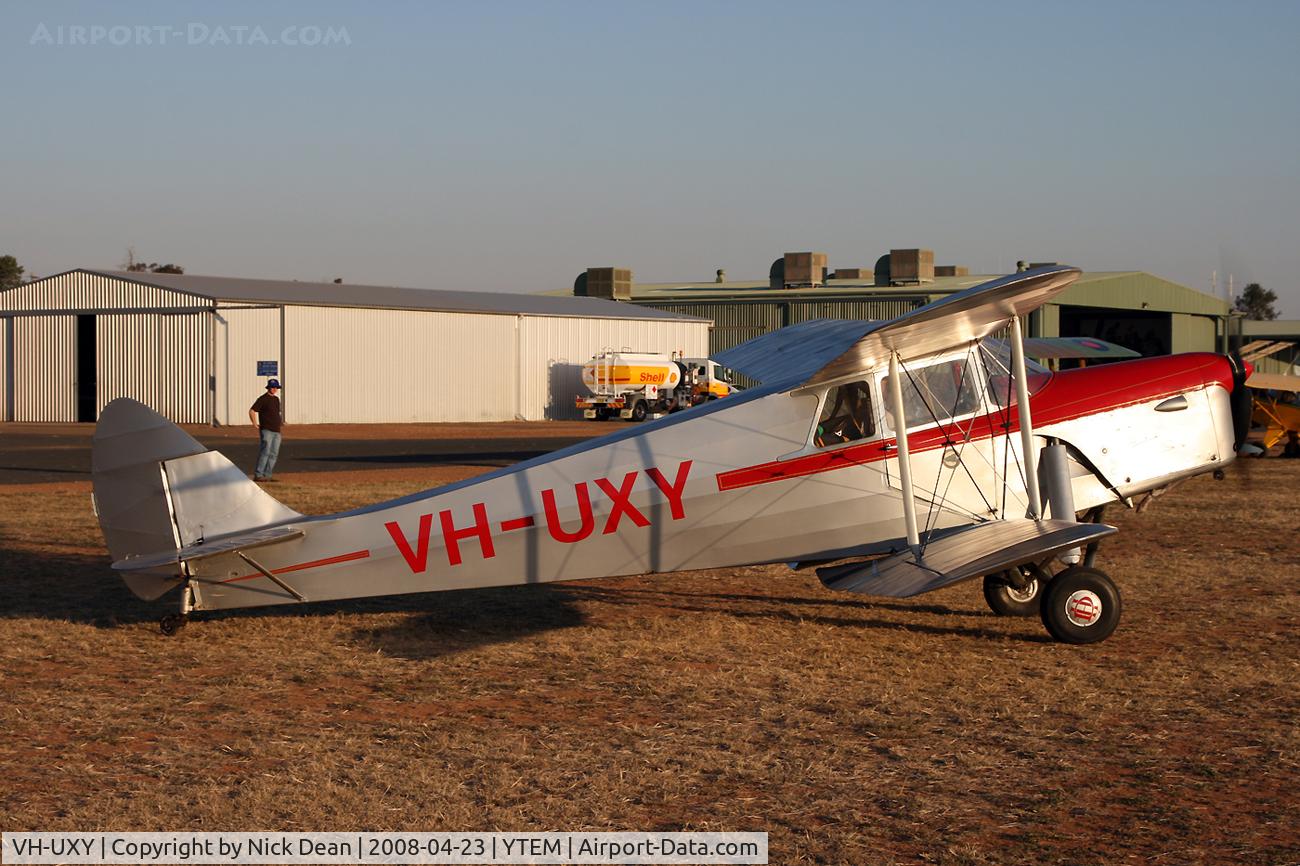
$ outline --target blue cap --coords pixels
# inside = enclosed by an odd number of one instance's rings
[[[267,385],[266,384],[267,389],[277,388],[277,389],[281,387],[281,382],[277,379],[273,378],[268,380]]]

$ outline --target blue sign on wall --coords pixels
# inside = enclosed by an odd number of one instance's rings
[[[278,361],[270,360],[272,361],[257,361],[257,377],[278,376]]]

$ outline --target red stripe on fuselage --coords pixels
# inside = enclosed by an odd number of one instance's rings
[[[1192,353],[1108,364],[1056,373],[1030,401],[1035,427],[1043,427],[1217,384],[1231,391],[1232,375],[1226,358],[1212,353]],[[896,455],[896,438],[856,444],[785,460],[774,461],[719,473],[716,477],[720,492],[770,482],[823,473],[854,465],[864,465],[882,461]],[[943,447],[948,442],[978,441],[1019,431],[1018,410],[1012,406],[1008,418],[998,412],[924,430],[908,435],[909,452],[915,454]]]
[[[370,550],[361,550],[337,556],[270,570],[273,574],[278,575],[327,565],[369,558]],[[265,576],[258,572],[252,574],[234,577],[218,582],[223,583],[236,582]]]

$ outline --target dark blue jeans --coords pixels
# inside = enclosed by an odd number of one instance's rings
[[[255,477],[271,477],[277,459],[282,437],[280,432],[261,429],[260,434],[260,448],[255,473]]]

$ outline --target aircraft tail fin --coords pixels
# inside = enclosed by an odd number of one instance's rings
[[[112,401],[104,408],[93,439],[92,466],[95,511],[111,555],[119,562],[174,552],[207,541],[297,519],[303,516],[270,497],[222,454],[213,452],[160,415],[137,401],[124,398]],[[178,568],[174,561],[154,569],[130,569],[121,571],[133,593],[149,601],[160,596],[179,582]]]

